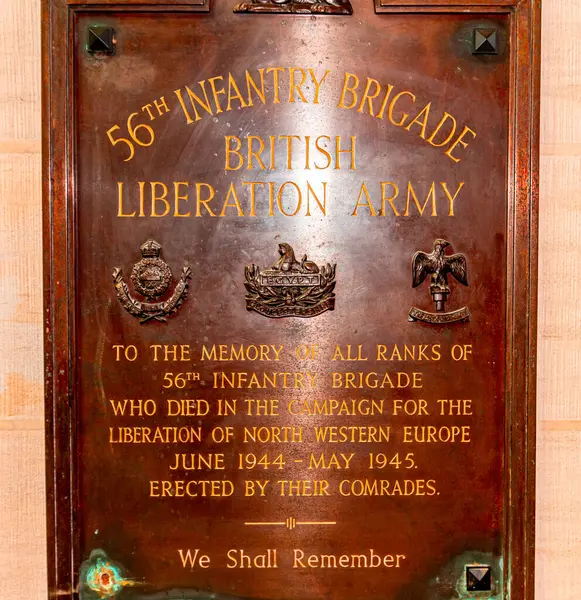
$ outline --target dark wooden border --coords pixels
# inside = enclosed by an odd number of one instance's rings
[[[67,5],[74,9],[78,7],[88,9],[92,7],[101,10],[117,10],[122,11],[127,9],[162,10],[184,10],[196,12],[210,12],[210,0],[163,0],[163,2],[154,0],[66,0]]]
[[[511,8],[520,3],[514,0],[413,0],[375,0],[376,12],[383,12],[385,9],[396,10],[403,12],[408,8],[413,8],[425,10],[436,9],[440,11],[459,11],[465,9],[476,9],[477,12],[484,11],[489,12],[502,7]]]
[[[375,0],[376,12],[460,12],[464,13],[511,12],[511,79],[508,206],[506,403],[505,600],[532,600],[534,595],[535,482],[537,279],[540,58],[540,0]],[[44,271],[46,451],[48,547],[48,586],[50,598],[76,598],[75,565],[79,566],[75,526],[76,497],[74,432],[75,428],[75,283],[73,255],[75,244],[75,176],[73,128],[74,100],[71,85],[75,14],[77,10],[128,10],[209,11],[209,0],[127,0],[121,5],[114,0],[42,0],[43,123]]]

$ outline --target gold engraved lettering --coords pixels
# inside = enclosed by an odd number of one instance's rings
[[[329,496],[329,482],[324,480],[278,480],[276,483],[278,486],[279,495],[283,497],[306,497]]]
[[[363,554],[345,555],[324,554],[318,555],[313,554],[307,555],[302,549],[293,549],[293,569],[336,569],[340,568],[349,569],[388,568],[401,568],[402,563],[406,560],[406,556],[401,554],[394,555],[388,554],[384,555],[376,553],[374,549],[370,549]]]
[[[404,372],[390,373],[386,372],[382,373],[372,372],[331,372],[333,389],[339,388],[352,389],[381,389],[385,388],[396,389],[403,389],[407,388],[418,389],[423,388],[422,373],[418,372],[414,372],[410,374]]]
[[[243,428],[243,443],[303,443],[303,428],[295,426],[271,426],[248,426]]]
[[[473,416],[472,400],[467,399],[461,400],[438,399],[437,401],[440,411],[440,415],[457,416]]]
[[[436,484],[435,480],[426,480],[422,479],[414,480],[383,480],[375,479],[371,480],[365,479],[357,479],[353,480],[342,480],[339,484],[338,490],[340,495],[346,497],[400,496],[433,496],[437,494]]]
[[[432,182],[424,185],[422,192],[418,183],[407,181],[405,187],[405,192],[394,182],[387,182],[383,181],[378,184],[380,189],[370,190],[368,182],[362,182],[354,209],[350,216],[368,215],[372,217],[384,217],[392,215],[399,218],[412,217],[418,215],[422,217],[435,217],[445,214],[449,217],[455,217],[455,201],[466,182],[460,182],[452,194],[447,182]],[[379,199],[375,200],[378,195]],[[421,196],[425,195],[425,199]]]
[[[215,361],[224,362],[233,361],[240,362],[244,361],[255,362],[281,361],[281,353],[284,347],[283,345],[267,345],[263,344],[257,345],[228,345],[222,344],[209,346],[202,345],[201,356],[201,361]]]
[[[278,400],[245,399],[244,401],[246,405],[246,414],[249,416],[278,416],[279,414],[278,410],[279,402]]]
[[[390,426],[380,425],[382,426],[317,426],[313,427],[316,442],[321,443],[381,443],[390,441]]]
[[[378,344],[376,348],[376,361],[424,361],[428,362],[433,361],[439,361],[441,358],[441,344],[397,345],[389,346],[382,344]]]
[[[474,138],[476,138],[476,134],[473,130],[466,126],[465,126],[462,132],[458,137],[455,142],[451,145],[446,154],[449,157],[456,163],[460,162],[461,159],[456,157],[452,154],[456,147],[460,145],[464,148],[468,147],[468,142],[463,141],[466,135],[470,134]]]
[[[227,553],[227,557],[226,568],[233,569],[246,569],[250,568],[263,569],[273,569],[278,568],[277,558],[277,549],[269,549],[258,554],[250,554],[242,549],[230,549]]]
[[[213,373],[213,387],[216,389],[265,389],[269,388],[286,389],[313,389],[316,387],[317,373],[304,372],[265,372],[261,373],[247,372],[227,372],[219,371]]]
[[[471,426],[442,426],[438,427],[434,426],[403,426],[403,443],[470,443]]]
[[[179,427],[175,426],[159,427],[146,427],[137,426],[133,427],[109,427],[109,444],[184,444],[201,443],[203,438],[202,427]]]
[[[207,416],[210,412],[210,405],[208,401],[204,399],[166,399],[166,405],[167,409],[166,414],[171,417],[182,416],[194,417]]]
[[[354,453],[347,454],[339,453],[333,453],[329,455],[322,453],[318,455],[311,453],[309,456],[308,465],[308,469],[313,470],[346,470],[350,468],[351,462],[355,455]]]
[[[211,561],[210,556],[201,554],[199,549],[196,549],[192,552],[190,549],[186,550],[179,549],[178,552],[183,568],[188,568],[193,569],[194,567],[198,567],[204,569],[209,568]]]
[[[169,468],[172,471],[181,470],[185,471],[202,470],[225,470],[224,458],[224,454],[220,453],[199,454],[193,453],[188,454],[175,454],[172,463]]]
[[[269,136],[267,141],[258,135],[249,135],[242,139],[236,136],[225,136],[225,171],[249,170],[276,171],[279,166],[276,161],[277,151],[285,156],[284,168],[291,171],[298,169],[312,170],[341,169],[341,156],[347,154],[350,158],[348,165],[348,169],[353,171],[357,169],[356,152],[357,136],[349,136],[346,143],[340,135],[332,137],[327,135],[311,136],[287,135]]]
[[[337,105],[339,109],[348,110],[356,109],[357,113],[365,113],[375,118],[383,120],[386,113],[388,122],[396,127],[401,127],[413,134],[417,135],[432,146],[443,150],[446,156],[456,163],[462,159],[453,153],[459,147],[465,148],[469,145],[465,139],[469,134],[475,139],[476,133],[466,125],[454,141],[458,122],[455,118],[446,111],[435,126],[430,124],[433,103],[429,102],[419,109],[415,109],[417,98],[415,94],[408,90],[402,90],[395,93],[393,85],[382,85],[377,79],[367,78],[360,93],[360,79],[356,74],[345,72],[342,88]],[[362,187],[361,194],[365,193]]]
[[[423,399],[410,399],[406,400],[398,399],[394,399],[393,410],[393,415],[400,415],[404,414],[408,416],[428,416],[429,414],[427,407],[427,401]]]
[[[179,480],[175,481],[161,480],[151,480],[149,483],[149,497],[168,498],[182,498],[186,497],[193,498],[197,497],[216,498],[229,497],[233,495],[235,490],[234,485],[231,481],[225,480]]]
[[[293,415],[310,416],[318,416],[322,415],[329,416],[369,416],[382,415],[384,411],[384,400],[352,399],[354,400],[291,400],[288,404],[288,412]]]
[[[158,361],[187,362],[191,360],[190,355],[190,345],[168,345],[154,344],[149,346],[152,353],[152,360],[156,362]]]

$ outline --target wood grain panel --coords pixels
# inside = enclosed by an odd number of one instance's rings
[[[542,81],[542,103],[541,144],[568,144],[581,142],[581,125],[578,102],[581,92],[581,40],[578,33],[581,22],[581,0],[543,0]],[[568,155],[568,147],[563,147],[560,156]]]
[[[540,420],[562,419],[581,419],[581,384],[579,380],[581,361],[581,209],[579,200],[581,164],[581,125],[578,99],[581,92],[581,41],[577,34],[581,21],[581,2],[577,0],[562,2],[558,0],[545,0],[543,16],[541,159],[539,316],[539,368],[538,373],[539,395],[538,411]]]
[[[0,594],[3,600],[40,600],[47,597],[45,577],[46,567],[45,549],[46,534],[44,504],[45,500],[44,487],[44,437],[42,429],[34,431],[0,431],[0,549]]]
[[[0,154],[0,237],[2,244],[0,255],[0,280],[5,293],[0,306],[0,339],[10,342],[0,344],[0,418],[39,418],[43,411],[42,325],[41,218],[40,154]]]
[[[38,600],[47,597],[45,548],[46,542],[45,512],[42,338],[41,247],[40,78],[40,0],[0,0],[0,14],[2,18],[2,43],[0,50],[0,286],[2,292],[0,303],[0,548],[0,596],[5,600],[25,599]]]
[[[580,596],[575,574],[581,555],[580,517],[581,513],[581,384],[579,378],[581,370],[581,311],[579,307],[581,296],[581,205],[579,201],[581,166],[581,112],[578,100],[581,90],[581,41],[577,34],[581,21],[581,1],[543,0],[543,27],[541,149],[540,240],[538,379],[538,413],[540,421],[537,444],[537,541],[536,593],[538,600],[575,600]]]
[[[40,89],[41,77],[40,54],[40,0],[0,0],[0,11],[2,27],[2,38],[0,68],[0,140],[28,139],[39,140],[41,136],[40,120]]]
[[[581,553],[581,470],[581,432],[548,431],[541,426],[538,432],[539,451],[537,473],[537,547],[536,586],[537,600],[579,600],[579,589],[576,574]]]
[[[577,419],[581,418],[581,327],[581,304],[578,300],[581,296],[581,204],[579,200],[579,174],[581,170],[581,156],[542,156],[541,162],[542,174],[541,182],[540,221],[541,232],[539,253],[540,267],[539,294],[539,365],[538,376],[539,396],[538,413],[540,419]]]

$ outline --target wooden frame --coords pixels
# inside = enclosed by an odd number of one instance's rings
[[[75,521],[79,503],[75,484],[76,460],[74,443],[76,358],[75,353],[75,168],[74,111],[72,51],[75,41],[74,21],[77,11],[106,10],[126,11],[151,10],[190,11],[210,10],[208,0],[181,1],[133,0],[120,4],[110,0],[43,0],[43,113],[44,275],[45,333],[47,514],[49,547],[49,597],[76,598],[75,568],[82,562],[77,555]],[[540,30],[540,0],[425,0],[375,0],[376,12],[469,12],[475,14],[490,12],[510,12],[512,54],[510,111],[512,128],[509,145],[507,300],[506,407],[506,505],[505,574],[505,598],[513,600],[532,600],[534,592],[535,415],[537,294],[537,269]]]

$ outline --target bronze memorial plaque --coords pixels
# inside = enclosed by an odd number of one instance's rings
[[[458,599],[531,600],[533,596],[539,0],[44,0],[46,388],[50,597],[86,600],[449,600]]]

